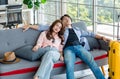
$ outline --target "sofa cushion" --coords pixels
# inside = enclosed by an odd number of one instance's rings
[[[90,48],[90,50],[96,49],[100,49],[99,41],[95,38],[91,37],[86,37],[88,41]]]
[[[32,61],[39,59],[43,54],[43,52],[41,52],[41,49],[37,49],[39,50],[35,52],[33,51],[32,50],[33,46],[31,45],[27,45],[22,47],[21,47],[15,50],[14,51],[16,55],[17,56],[21,58],[22,58]]]

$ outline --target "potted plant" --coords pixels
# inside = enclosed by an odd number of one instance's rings
[[[42,4],[46,3],[47,0],[23,0],[23,4],[24,2],[25,6],[26,4],[29,9],[33,9],[33,13],[34,15],[33,16],[34,20],[33,24],[35,24],[35,15],[37,13],[38,16],[38,10],[40,6],[40,4]],[[36,18],[38,19],[37,16]],[[38,24],[38,23],[37,22],[37,24]],[[35,13],[35,12],[36,12],[36,13]]]
[[[33,6],[36,10],[37,9],[41,6],[39,5],[42,4],[46,3],[46,0],[23,0],[23,3],[27,5],[28,8],[33,8]]]

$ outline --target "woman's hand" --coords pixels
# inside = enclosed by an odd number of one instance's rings
[[[38,51],[39,46],[35,45],[37,46],[34,46],[32,50],[35,52]]]
[[[60,59],[60,61],[64,61],[64,58],[61,54]]]
[[[64,61],[63,53],[64,52],[60,51],[60,61]]]
[[[23,28],[23,32],[24,32],[30,28],[30,26],[29,25],[25,25],[21,28]]]

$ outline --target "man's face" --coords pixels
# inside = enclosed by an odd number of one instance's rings
[[[69,17],[65,16],[64,16],[62,20],[63,26],[65,27],[69,27],[67,26],[71,25],[71,19]]]

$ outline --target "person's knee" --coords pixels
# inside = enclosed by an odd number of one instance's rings
[[[74,57],[71,52],[64,52],[64,59],[65,63],[71,63],[73,61]]]
[[[51,59],[55,62],[54,63],[58,61],[60,57],[60,53],[59,52],[55,52],[53,55],[53,59]]]
[[[46,55],[50,57],[52,57],[53,53],[54,52],[50,51],[45,54]]]
[[[64,53],[64,61],[65,63],[70,65],[71,64],[74,62],[74,55],[71,50],[65,50]]]
[[[71,67],[75,64],[74,63],[71,59],[72,58],[65,58],[64,61],[66,65],[66,66]]]
[[[70,63],[71,61],[71,57],[67,56],[64,56],[64,59],[65,63]]]
[[[72,51],[68,48],[65,48],[64,51],[64,53],[67,53]]]
[[[54,62],[58,61],[60,57],[60,53],[58,51],[54,51],[52,50],[48,52],[47,53],[48,57]]]

